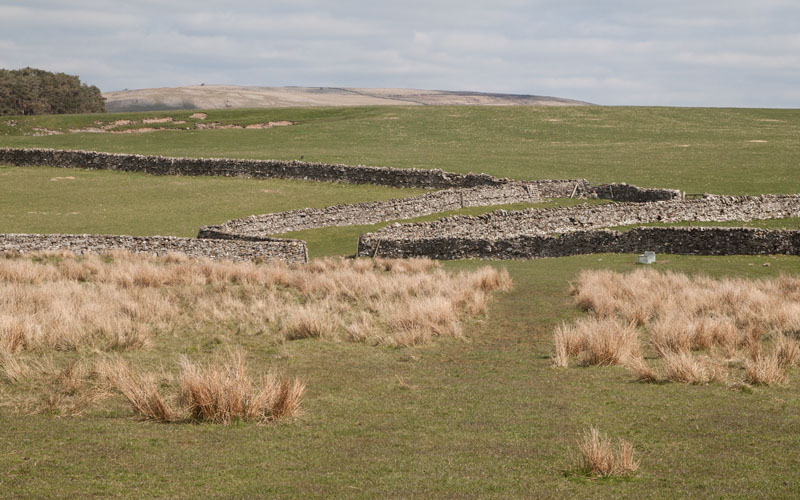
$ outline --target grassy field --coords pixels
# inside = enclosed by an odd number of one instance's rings
[[[515,178],[585,178],[593,182],[627,182],[649,187],[673,187],[692,193],[708,192],[734,194],[800,191],[797,159],[800,155],[800,112],[794,110],[595,107],[383,107],[377,108],[323,109],[229,110],[209,111],[206,122],[249,124],[285,120],[298,122],[292,126],[261,130],[179,130],[140,134],[71,134],[37,137],[19,135],[38,127],[59,131],[90,126],[96,121],[172,116],[187,121],[190,112],[19,118],[17,127],[9,127],[6,120],[0,120],[0,146],[65,148],[188,156],[222,156],[238,158],[294,159],[401,167],[439,168],[460,172],[482,172]]]
[[[229,219],[306,207],[320,208],[331,205],[406,197],[425,192],[419,189],[398,189],[378,186],[334,184],[287,180],[259,180],[217,177],[157,177],[144,174],[40,167],[0,167],[0,232],[75,233],[196,236],[200,226],[224,223]]]
[[[0,403],[0,498],[268,497],[621,498],[786,498],[796,496],[800,481],[800,369],[792,369],[787,386],[743,387],[637,383],[630,372],[620,367],[552,368],[553,328],[583,315],[569,294],[569,283],[584,269],[634,270],[635,256],[601,254],[523,262],[491,262],[510,272],[515,288],[492,298],[488,315],[465,324],[465,339],[441,338],[411,349],[308,339],[280,342],[238,333],[236,325],[222,323],[159,338],[152,348],[123,354],[133,363],[171,370],[181,353],[206,360],[233,344],[246,348],[252,369],[274,369],[307,382],[303,414],[296,422],[271,425],[158,424],[138,421],[121,398],[80,416],[18,415]],[[797,159],[800,112],[773,110],[707,110],[652,108],[417,108],[209,112],[209,119],[294,120],[300,125],[266,130],[167,131],[140,135],[80,134],[44,137],[0,136],[0,146],[66,147],[175,155],[286,158],[440,168],[528,178],[575,177],[724,193],[798,192]],[[0,233],[41,231],[192,235],[198,226],[254,213],[396,196],[416,191],[369,187],[234,179],[157,177],[109,172],[0,167]],[[576,440],[589,425],[632,442],[642,465],[634,478],[593,480],[575,472]],[[703,257],[660,255],[655,269],[753,278],[800,273],[799,257]],[[308,230],[288,235],[310,240],[312,255],[353,254],[357,235],[371,227]],[[47,128],[83,126],[97,117],[41,117]],[[79,351],[49,352],[59,363],[91,354]],[[474,269],[484,262],[444,262],[446,270]],[[0,398],[14,391],[9,381],[0,379]]]

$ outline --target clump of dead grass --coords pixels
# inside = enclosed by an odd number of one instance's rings
[[[610,438],[600,433],[596,427],[592,426],[586,430],[578,441],[578,448],[580,453],[579,466],[582,473],[598,477],[619,476],[629,476],[635,474],[641,463],[635,459],[633,445],[629,442],[620,438],[616,447]]]
[[[683,383],[694,384],[706,384],[715,381],[724,381],[726,374],[725,368],[707,356],[696,356],[686,352],[673,352],[664,354],[663,369],[667,380]]]
[[[491,292],[510,289],[511,281],[507,273],[488,266],[469,272],[452,273],[441,270],[437,262],[429,259],[389,260],[325,258],[294,266],[277,263],[232,262],[191,259],[176,254],[154,257],[114,251],[104,255],[77,256],[63,252],[30,256],[7,255],[0,263],[0,349],[10,353],[35,350],[74,350],[83,347],[117,350],[145,348],[153,344],[155,333],[210,329],[224,323],[241,332],[269,333],[275,339],[317,338],[395,345],[419,344],[439,335],[460,336],[463,318],[486,313]]]
[[[30,372],[30,367],[26,364],[19,361],[16,356],[13,355],[8,351],[3,348],[0,348],[0,373],[5,377],[7,381],[14,383],[18,382],[27,376]]]
[[[262,377],[256,386],[251,379],[243,351],[237,350],[230,353],[228,362],[224,364],[212,364],[202,365],[192,362],[185,357],[181,359],[180,388],[180,400],[194,420],[226,424],[239,420],[263,423],[282,420],[293,417],[298,413],[305,385],[297,379],[281,378],[271,373]]]
[[[615,365],[623,363],[632,357],[637,357],[640,353],[638,334],[634,325],[630,323],[627,324],[615,318],[599,318],[590,317],[581,319],[571,325],[563,324],[557,328],[555,333],[556,353],[554,360],[556,366],[566,367],[570,356],[576,356],[580,358],[583,365]]]
[[[597,329],[599,324],[629,324],[634,332],[618,329],[614,340],[604,340],[603,346],[638,345],[639,338],[647,338],[646,345],[657,355],[659,372],[641,356],[639,349],[631,348],[616,361],[632,370],[640,381],[655,382],[662,380],[693,384],[702,384],[727,380],[731,365],[741,365],[746,383],[765,385],[786,383],[788,370],[800,360],[800,343],[793,337],[800,328],[800,278],[784,276],[771,280],[715,279],[704,276],[689,276],[671,272],[660,273],[652,270],[639,270],[625,274],[601,270],[581,272],[572,290],[578,306],[590,312],[590,317],[557,327],[554,332],[555,352],[553,358],[555,366],[567,366],[569,358],[576,357],[591,361],[588,331]],[[770,343],[773,349],[768,353],[764,352]]]
[[[249,372],[245,354],[242,350],[231,350],[226,357],[204,364],[194,362],[185,357],[180,358],[180,372],[177,376],[178,386],[178,395],[162,396],[160,380],[166,377],[129,368],[126,362],[117,357],[98,363],[97,369],[108,382],[126,398],[135,412],[143,419],[161,422],[176,422],[203,421],[227,425],[237,421],[254,422],[260,424],[291,419],[299,414],[305,386],[299,379],[290,379],[269,373],[254,381]]]
[[[338,328],[338,317],[330,311],[326,304],[316,303],[312,303],[297,307],[289,308],[281,320],[282,323],[281,328],[286,339],[291,340],[295,340],[307,338],[331,338],[335,336]]]
[[[168,403],[160,394],[158,377],[154,374],[131,369],[125,361],[118,357],[113,359],[105,360],[98,363],[97,370],[110,384],[114,388],[121,392],[136,412],[145,419],[161,422],[172,422],[178,419],[178,410]]]
[[[745,380],[749,383],[755,385],[784,385],[788,380],[786,373],[786,367],[783,363],[782,359],[778,353],[775,352],[767,355],[759,353],[751,359],[744,360],[745,374]]]
[[[783,331],[800,330],[800,292],[797,284],[800,279],[786,276],[774,279],[752,280],[737,278],[712,279],[706,276],[691,277],[684,274],[640,269],[626,274],[612,272],[607,270],[581,272],[572,290],[578,305],[600,317],[615,316],[643,325],[671,315],[682,314],[690,318],[724,318],[733,321],[739,328],[750,325],[759,325],[763,331]]]
[[[303,390],[301,383],[271,375],[249,382],[243,355],[203,366],[183,359],[179,377],[133,369],[110,352],[149,348],[162,337],[179,335],[215,341],[233,335],[262,335],[267,343],[306,338],[400,346],[422,344],[437,336],[462,337],[464,319],[486,313],[493,292],[511,288],[509,274],[487,266],[470,272],[445,272],[431,259],[396,260],[327,258],[293,266],[277,263],[231,262],[191,259],[179,254],[156,257],[114,251],[102,256],[53,252],[28,255],[7,252],[0,260],[0,388],[7,395],[0,404],[22,414],[49,412],[71,416],[95,407],[113,392],[120,393],[143,419],[164,422],[198,419],[225,423],[238,419],[264,421],[284,419],[296,414]]]
[[[784,334],[780,334],[775,344],[775,356],[779,365],[784,369],[787,369],[792,366],[796,365],[800,356],[800,343],[795,339],[791,338]]]
[[[660,378],[655,370],[646,362],[644,358],[639,356],[629,358],[625,364],[625,366],[635,373],[639,382],[652,383],[658,382]]]
[[[576,357],[583,351],[586,344],[585,328],[581,325],[588,319],[582,319],[573,324],[563,323],[556,328],[554,332],[555,350],[555,355],[553,359],[554,365],[558,367],[568,367],[570,357]]]
[[[91,360],[83,356],[57,362],[51,355],[23,358],[0,350],[0,373],[7,383],[6,387],[10,389],[0,406],[12,408],[15,413],[28,414],[49,413],[64,416],[72,416],[79,415],[106,399],[110,394],[102,385],[97,383],[97,373],[93,368],[93,364]]]

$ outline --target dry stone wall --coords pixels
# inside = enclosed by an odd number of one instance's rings
[[[0,148],[0,164],[48,166],[144,172],[157,175],[210,175],[300,179],[442,189],[437,192],[409,198],[253,216],[201,229],[199,238],[68,235],[0,235],[0,250],[23,252],[60,249],[83,253],[119,249],[158,254],[177,251],[193,256],[241,260],[257,258],[302,262],[307,260],[305,241],[273,239],[264,236],[302,229],[371,223],[416,217],[463,207],[538,201],[542,198],[604,198],[622,202],[615,204],[507,212],[502,210],[476,217],[456,216],[429,223],[397,224],[360,237],[358,254],[394,257],[426,256],[436,258],[529,258],[599,252],[636,252],[647,250],[662,252],[710,254],[751,253],[800,253],[799,231],[770,231],[741,228],[640,228],[622,233],[598,228],[654,222],[751,220],[800,216],[800,195],[766,195],[758,197],[705,196],[702,200],[688,200],[677,190],[641,188],[624,184],[592,186],[585,180],[510,181],[483,174],[458,174],[435,170],[337,165],[291,161],[182,158],[59,150]]]
[[[545,180],[523,181],[515,181],[537,186],[536,187],[539,191],[541,197],[546,198],[595,198],[596,196],[592,186],[584,179],[573,179],[571,180]]]
[[[500,210],[478,216],[453,216],[430,222],[391,225],[371,235],[371,239],[418,239],[439,236],[466,238],[494,237],[494,238],[536,234],[562,233],[585,229],[630,225],[655,222],[701,221],[747,221],[757,219],[800,217],[800,195],[764,195],[756,197],[711,196],[695,200],[677,200],[647,203],[616,203],[545,209],[529,209],[511,212]]]
[[[677,227],[643,227],[628,231],[598,230],[582,230],[559,235],[532,235],[501,236],[497,238],[475,237],[434,236],[416,239],[406,238],[371,239],[370,235],[364,235],[359,242],[358,255],[368,257],[402,258],[423,257],[446,260],[459,259],[528,259],[598,253],[639,253],[650,250],[659,253],[706,255],[748,255],[777,254],[800,255],[800,231],[745,228]]]
[[[465,188],[523,183],[537,187],[541,196],[549,198],[578,197],[596,197],[595,189],[584,179],[562,180],[514,181],[485,174],[462,174],[433,169],[404,169],[387,167],[355,166],[294,161],[229,159],[225,158],[188,158],[127,154],[118,154],[72,150],[0,148],[0,164],[20,166],[46,166],[140,172],[156,175],[225,176],[296,179],[319,181],[438,189]],[[604,198],[615,199],[619,195],[621,201],[652,201],[656,199],[672,199],[678,192],[674,190],[644,189],[622,184],[623,188],[602,191]]]
[[[363,225],[386,221],[412,218],[466,207],[499,205],[513,203],[542,201],[536,183],[509,183],[498,186],[443,190],[414,197],[377,202],[338,205],[319,209],[310,208],[277,213],[253,216],[232,220],[217,226],[207,226],[200,229],[198,238],[221,238],[234,239],[246,237],[260,237],[305,229],[338,226]]]
[[[308,259],[305,241],[288,239],[226,240],[203,239],[162,236],[140,237],[135,236],[56,234],[0,234],[0,252],[14,251],[24,253],[46,251],[67,250],[78,254],[106,252],[112,250],[123,250],[154,255],[162,255],[172,252],[179,252],[191,257],[205,257],[214,259],[237,260],[261,259],[266,260],[282,260],[288,263],[306,262]]]
[[[408,219],[466,207],[499,205],[524,202],[532,203],[548,198],[584,197],[593,196],[590,185],[585,180],[547,180],[543,181],[513,181],[501,185],[445,190],[413,197],[377,202],[338,205],[319,209],[310,208],[263,215],[256,215],[228,221],[221,225],[201,227],[198,237],[207,238],[224,238],[259,237],[299,230],[335,226],[362,225],[394,220]],[[681,191],[647,189],[621,184],[625,188],[615,191],[627,199],[637,199],[646,200],[650,198],[683,199]],[[613,192],[603,193],[603,197],[613,196]],[[571,212],[576,209],[564,209]]]
[[[659,189],[643,188],[625,183],[620,183],[616,184],[604,184],[592,187],[593,193],[599,198],[608,199],[623,202],[650,202],[685,199],[685,195],[682,191],[671,189]]]
[[[797,253],[798,232],[716,228],[643,228],[622,232],[593,229],[654,222],[701,221],[740,221],[800,216],[800,195],[764,195],[757,197],[708,196],[699,200],[678,200],[648,203],[617,203],[605,205],[547,209],[532,209],[511,212],[497,211],[476,217],[456,216],[425,223],[395,224],[376,232],[362,235],[358,245],[358,255],[403,256],[425,256],[442,259],[463,258],[530,258],[600,252],[621,252],[650,250],[662,252],[712,254]]]
[[[485,174],[460,174],[447,172],[437,169],[407,169],[365,166],[355,166],[294,161],[232,159],[222,158],[178,158],[147,155],[118,154],[73,150],[0,148],[0,164],[23,166],[33,165],[140,172],[156,175],[231,176],[262,178],[276,178],[383,185],[398,187],[409,187],[442,189],[460,187],[491,186],[500,185],[510,181]]]

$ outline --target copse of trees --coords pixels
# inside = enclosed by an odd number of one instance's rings
[[[105,100],[96,86],[90,86],[80,81],[79,77],[60,73],[55,73],[28,67],[17,70],[0,69],[0,115],[28,115],[53,114],[105,112]]]

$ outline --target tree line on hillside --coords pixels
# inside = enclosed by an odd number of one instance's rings
[[[8,70],[0,68],[0,115],[28,115],[53,114],[105,112],[105,99],[98,88],[81,82],[78,76],[74,76],[63,73],[55,73],[28,67],[17,70]]]

